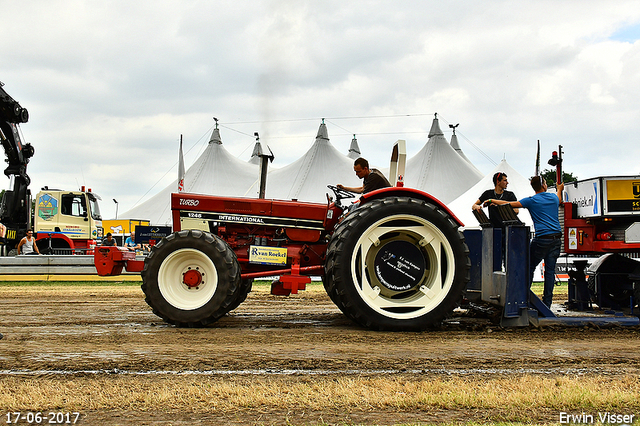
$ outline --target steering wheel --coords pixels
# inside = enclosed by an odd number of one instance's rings
[[[343,207],[341,201],[343,199],[350,198],[354,198],[355,196],[354,194],[350,192],[333,185],[327,185],[327,187],[333,191],[335,195],[336,199],[336,205],[339,207]]]

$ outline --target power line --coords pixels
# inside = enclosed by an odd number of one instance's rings
[[[475,149],[486,159],[494,165],[494,166],[498,164],[485,153],[477,146],[470,141],[467,137],[458,130],[457,129],[456,133],[459,137],[460,136],[467,142]],[[449,122],[440,115],[439,116],[438,118],[443,120],[447,125],[452,124]]]
[[[351,135],[355,133],[353,132],[351,132],[343,127],[342,127],[339,125],[330,121],[328,120],[330,119],[326,119],[326,121],[335,126],[347,132]]]
[[[219,124],[219,126],[237,133],[241,134],[254,138],[254,135],[249,134],[233,128],[225,125],[223,124]],[[228,123],[231,124],[242,124],[240,123]],[[255,122],[258,123],[260,122]]]
[[[411,113],[409,114],[398,114],[382,115],[360,116],[328,117],[316,118],[275,119],[273,120],[243,121],[229,122],[228,125],[243,124],[252,124],[271,123],[292,122],[317,121],[323,118],[331,124],[345,131],[350,135],[356,134],[359,136],[363,136],[405,134],[428,134],[428,131],[402,132],[352,132],[333,122],[333,120],[364,119],[397,118],[404,117],[415,117],[430,116],[434,114],[430,113]],[[488,161],[496,166],[498,164],[461,132],[457,131],[457,135],[461,137]],[[299,138],[308,137],[308,135],[289,135],[287,136],[270,136],[270,139],[276,139]],[[253,136],[227,126],[224,127],[228,129],[251,137]],[[439,114],[439,119],[441,119],[447,124],[451,124]],[[345,135],[337,134],[333,136],[343,136]]]
[[[135,208],[148,193],[162,180],[177,166],[179,160],[178,160],[151,186],[139,199],[130,209]],[[211,126],[208,131],[203,134],[186,152],[187,154],[204,138],[212,131],[213,126]]]
[[[428,113],[417,113],[413,114],[401,114],[383,115],[361,116],[330,117],[307,118],[285,119],[262,120],[252,121],[242,121],[230,122],[226,123],[231,125],[238,124],[253,124],[266,123],[289,122],[316,121],[323,119],[328,120],[336,120],[359,119],[369,119],[386,118],[409,117],[429,116],[434,114]]]

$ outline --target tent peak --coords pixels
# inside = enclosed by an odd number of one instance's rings
[[[351,143],[347,156],[355,160],[361,156],[361,152],[357,141],[356,135],[354,133]]]
[[[216,122],[216,128],[213,129],[209,142],[209,144],[215,143],[218,144],[222,144],[222,142],[219,129],[217,127],[217,120]]]
[[[326,125],[324,122],[324,118],[323,117],[322,122],[319,127],[316,139],[324,139],[329,140],[328,135],[328,133]]]
[[[437,116],[437,113],[435,113],[431,128],[429,133],[428,136],[430,138],[436,135],[444,135],[444,134],[440,128],[439,123]]]
[[[450,144],[458,153],[461,153],[461,149],[459,145],[458,139],[456,134],[454,133],[452,136]]]
[[[256,157],[258,158],[258,163],[259,161],[259,157],[267,155],[266,154],[266,152],[261,144],[258,132],[255,132],[254,135],[256,139],[256,142],[251,156],[251,160],[253,160],[255,156]],[[268,146],[267,149],[269,149]]]

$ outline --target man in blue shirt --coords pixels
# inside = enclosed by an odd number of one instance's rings
[[[530,285],[532,282],[535,269],[540,262],[544,259],[544,290],[542,302],[547,306],[551,306],[555,281],[555,266],[560,253],[562,241],[562,231],[559,221],[559,204],[562,199],[563,183],[558,185],[556,194],[547,192],[546,180],[538,176],[531,178],[531,185],[536,195],[516,201],[508,202],[501,200],[490,199],[485,201],[485,205],[492,204],[502,205],[509,204],[514,208],[524,207],[528,209],[534,223],[535,235],[530,244]]]
[[[135,242],[135,234],[133,230],[132,231],[129,236],[125,241],[125,242],[124,246],[133,251],[140,248],[141,246]]]

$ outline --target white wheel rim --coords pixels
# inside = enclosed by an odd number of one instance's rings
[[[411,215],[398,214],[381,219],[370,226],[361,236],[357,242],[352,253],[351,264],[352,280],[363,301],[375,311],[387,317],[397,319],[410,319],[422,316],[439,306],[452,288],[455,275],[455,259],[452,247],[448,240],[440,230],[426,219]],[[429,267],[420,281],[411,291],[396,292],[382,285],[373,272],[367,270],[372,263],[372,258],[381,246],[390,241],[413,241],[418,243]],[[393,224],[394,221],[409,221],[414,223],[410,226],[398,226]],[[446,266],[446,272],[443,271],[442,265]]]
[[[211,259],[201,251],[190,248],[185,248],[173,252],[165,258],[158,271],[158,284],[160,292],[167,302],[178,309],[187,310],[195,310],[205,305],[213,296],[217,288],[218,279],[217,270]],[[183,282],[184,274],[192,270],[197,271],[202,277],[202,282],[196,287],[191,287]]]

